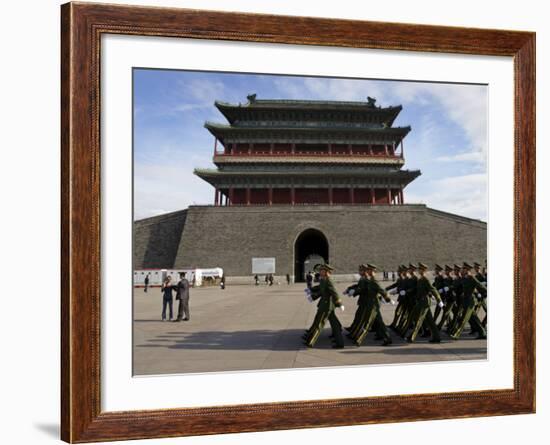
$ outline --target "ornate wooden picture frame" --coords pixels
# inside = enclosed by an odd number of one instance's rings
[[[62,243],[61,247],[62,269],[62,316],[61,437],[68,443],[272,430],[419,420],[530,413],[535,412],[535,33],[446,27],[177,9],[69,3],[61,8],[61,53]],[[513,57],[515,106],[514,115],[515,170],[514,175],[514,389],[290,402],[124,412],[102,412],[100,401],[100,307],[101,303],[100,286],[100,80],[101,36],[105,34],[117,34],[258,42],[503,56]]]

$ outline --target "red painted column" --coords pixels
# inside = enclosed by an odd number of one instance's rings
[[[399,193],[400,197],[400,204],[404,204],[404,199],[403,190],[401,189]]]
[[[269,205],[272,205],[273,199],[273,190],[271,186],[268,190],[268,197]]]
[[[293,154],[294,156],[295,152],[296,144],[294,143],[292,143],[291,146],[291,154]]]
[[[387,156],[389,156],[388,147],[388,145],[386,144],[384,144],[385,154]]]
[[[390,188],[387,188],[387,200],[388,204],[391,204],[391,192]]]
[[[348,144],[348,154],[351,155],[352,155],[352,145],[350,144]]]
[[[331,155],[332,153],[332,145],[330,142],[328,145],[328,154]]]
[[[235,188],[231,187],[229,189],[229,205],[233,205],[234,193],[234,189]]]
[[[271,156],[273,153],[274,144],[272,143],[270,143],[270,147],[269,152]]]
[[[249,143],[248,150],[248,151],[249,156],[252,152],[252,150],[253,144],[251,143]]]
[[[373,153],[372,144],[368,144],[368,150],[369,156],[373,156]]]
[[[353,204],[355,203],[354,194],[354,188],[352,187],[349,188],[350,199],[350,203]]]
[[[215,138],[214,151],[214,155],[218,154],[217,153],[217,142],[218,142],[217,138]]]
[[[250,187],[247,187],[246,190],[246,205],[250,205],[251,195]]]
[[[328,192],[329,201],[329,205],[332,205],[333,203],[333,191],[332,187],[329,187]]]
[[[402,139],[401,142],[401,158],[404,158],[404,144]]]
[[[375,193],[374,188],[371,187],[370,190],[370,202],[371,204],[375,204]]]
[[[215,200],[214,205],[217,206],[218,206],[219,192],[218,188],[215,188]]]
[[[293,187],[291,187],[291,204],[294,205],[295,205],[295,188]]]

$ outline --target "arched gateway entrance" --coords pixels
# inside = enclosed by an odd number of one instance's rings
[[[300,234],[295,241],[294,252],[295,265],[294,270],[295,282],[301,282],[305,281],[305,274],[312,269],[315,264],[322,263],[328,263],[329,259],[329,249],[328,242],[324,234],[318,230],[314,229],[307,229]]]

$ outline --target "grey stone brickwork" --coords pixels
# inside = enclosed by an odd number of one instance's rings
[[[180,242],[183,228],[186,220],[187,210],[182,210],[136,221],[134,222],[133,245],[133,269],[166,268],[174,264]]]
[[[294,248],[297,237],[305,230],[313,228],[322,232],[329,241],[329,260],[337,275],[348,275],[356,272],[358,263],[373,262],[381,269],[395,270],[399,264],[422,261],[433,267],[433,263],[448,264],[466,261],[482,261],[486,260],[487,230],[485,222],[435,210],[422,205],[332,205],[301,205],[297,206],[232,206],[226,207],[204,206],[191,206],[187,210],[136,222],[134,256],[136,265],[149,268],[222,267],[228,277],[250,277],[252,257],[276,257],[276,275],[294,274]],[[181,234],[176,253],[172,250],[179,233]]]

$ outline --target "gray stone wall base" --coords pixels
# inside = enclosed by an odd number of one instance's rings
[[[329,245],[329,262],[334,268],[335,280],[352,281],[360,263],[373,262],[382,270],[394,271],[399,264],[422,261],[432,268],[434,263],[447,264],[478,261],[484,262],[487,255],[487,226],[485,222],[431,209],[424,205],[408,204],[404,205],[342,205],[334,206],[314,205],[292,206],[233,206],[226,207],[204,206],[192,206],[183,211],[134,222],[134,269],[158,267],[171,268],[201,268],[220,267],[224,269],[228,285],[253,282],[251,266],[252,257],[274,257],[276,261],[276,280],[286,285],[285,273],[294,274],[294,248],[296,239],[306,229],[317,229],[325,235]]]

